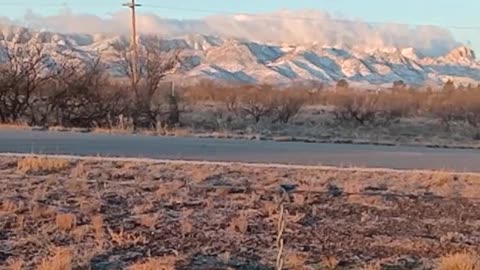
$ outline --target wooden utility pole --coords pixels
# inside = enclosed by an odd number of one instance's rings
[[[131,9],[131,13],[132,37],[131,46],[132,60],[131,58],[132,64],[132,79],[134,84],[136,85],[138,76],[137,71],[138,73],[137,64],[138,58],[137,43],[137,39],[136,18],[136,8],[142,6],[139,4],[135,3],[135,0],[131,0],[131,1],[132,2],[123,4],[123,6],[129,7]]]

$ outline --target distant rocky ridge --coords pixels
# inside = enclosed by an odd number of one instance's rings
[[[158,40],[162,49],[182,49],[183,66],[172,76],[183,77],[182,81],[194,82],[201,79],[211,79],[227,82],[283,84],[308,81],[315,81],[332,84],[341,79],[346,79],[353,85],[387,86],[399,80],[411,85],[439,85],[450,79],[459,84],[480,83],[480,65],[471,49],[461,46],[442,56],[436,57],[426,57],[412,48],[362,48],[328,47],[313,43],[309,44],[281,44],[256,42],[243,39],[235,39],[204,35],[187,35],[179,37]],[[42,43],[45,48],[50,51],[53,59],[57,53],[71,51],[84,56],[101,54],[105,62],[115,71],[120,51],[128,49],[129,45],[128,37],[116,35],[58,34],[60,33],[32,31],[26,28],[1,26],[1,39],[9,43],[24,45],[38,43]],[[141,45],[150,36],[141,36],[139,40]],[[2,48],[0,48],[0,59],[2,59]]]

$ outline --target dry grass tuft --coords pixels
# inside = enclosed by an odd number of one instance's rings
[[[96,133],[107,134],[129,134],[133,131],[124,128],[118,127],[104,128],[100,127],[96,127],[94,128],[93,128],[92,132]]]
[[[263,208],[261,210],[265,212],[269,217],[273,217],[277,211],[278,209],[278,204],[270,201],[266,201],[264,202],[263,203]]]
[[[219,260],[224,264],[229,264],[230,261],[232,257],[231,253],[227,251],[228,252],[221,253],[223,254],[218,255]]]
[[[104,226],[103,217],[101,215],[97,215],[92,217],[92,225],[96,233],[102,233],[103,235],[104,231],[103,226]]]
[[[73,269],[72,264],[72,260],[73,256],[71,251],[65,248],[57,248],[55,251],[53,256],[47,259],[43,259],[42,263],[38,266],[37,270],[69,270]]]
[[[40,201],[44,199],[47,193],[47,186],[45,185],[40,185],[36,187],[35,188],[32,195],[32,201]]]
[[[31,217],[34,219],[43,218],[53,218],[57,214],[55,210],[51,207],[47,206],[42,206],[37,203],[33,203],[29,206],[30,208]]]
[[[475,254],[467,252],[462,252],[464,253],[459,253],[447,255],[440,258],[438,270],[480,270],[480,258]]]
[[[75,193],[79,193],[81,192],[88,191],[89,186],[88,185],[87,181],[83,180],[80,180],[80,178],[73,178],[66,184],[67,190]]]
[[[21,231],[24,229],[25,225],[25,216],[23,215],[16,215],[16,230]]]
[[[153,229],[157,223],[158,219],[158,215],[154,214],[152,215],[141,215],[138,219],[138,223],[143,226],[148,228]]]
[[[180,225],[181,230],[182,232],[182,236],[184,237],[191,233],[193,230],[193,224],[191,220],[191,217],[193,213],[193,209],[188,209],[190,210],[183,210],[181,214]]]
[[[293,198],[295,203],[301,206],[305,204],[306,199],[304,195],[300,194],[293,194]]]
[[[10,123],[2,123],[0,124],[0,128],[5,129],[22,130],[23,130],[29,129],[29,125],[26,122],[22,121],[16,121],[18,122]]]
[[[9,270],[21,270],[23,269],[24,261],[21,259],[11,259],[7,261],[8,267]]]
[[[381,270],[381,266],[380,263],[372,263],[374,264],[369,264],[363,267],[362,270]]]
[[[305,213],[302,213],[298,212],[294,215],[290,214],[291,215],[286,216],[286,218],[288,222],[297,223],[301,221],[305,217]]]
[[[299,252],[293,251],[287,251],[284,256],[285,266],[289,269],[304,269],[306,265],[306,261],[307,257],[305,254]]]
[[[230,223],[230,227],[229,227],[232,232],[239,232],[243,234],[244,234],[247,232],[248,228],[248,219],[247,215],[243,212],[240,212],[242,213],[238,216],[232,219]]]
[[[95,235],[95,239],[98,245],[102,247],[105,239],[105,234],[103,217],[101,215],[97,215],[92,217],[92,225]]]
[[[6,201],[3,201],[0,208],[2,212],[12,214],[16,212],[19,208],[19,206],[14,201],[8,200],[4,200]]]
[[[67,231],[72,230],[76,225],[76,216],[72,214],[67,213],[65,214],[57,214],[55,221],[57,226],[60,230]]]
[[[154,206],[151,202],[146,202],[148,203],[142,203],[134,206],[133,209],[133,213],[135,213],[137,215],[141,215],[151,210]]]
[[[134,264],[127,269],[132,270],[174,270],[175,268],[176,257],[170,256],[164,256],[166,257],[157,258],[153,259],[153,258],[148,259],[146,262]]]
[[[126,232],[125,232],[123,228],[121,228],[119,232],[116,232],[109,228],[107,228],[107,230],[110,236],[112,242],[119,246],[123,247],[131,245],[135,246],[140,244],[144,244],[146,243],[146,239],[145,237],[141,235],[137,235]]]
[[[17,170],[23,173],[44,172],[56,172],[64,169],[68,167],[70,163],[68,160],[64,159],[51,158],[41,157],[25,157],[27,158],[20,159],[17,163]]]
[[[446,185],[453,180],[453,176],[451,173],[444,171],[434,171],[430,176],[429,182],[428,180],[426,186],[427,188],[436,187],[441,187]]]
[[[80,226],[72,230],[71,234],[72,234],[76,242],[80,242],[85,239],[85,237],[90,229],[88,225],[83,225],[85,226]]]
[[[100,207],[100,203],[98,199],[94,198],[92,198],[80,197],[79,201],[80,205],[81,206],[79,206],[82,213],[90,215],[96,214],[99,211]],[[97,194],[97,198],[99,196],[101,196]]]
[[[204,181],[210,176],[212,175],[212,169],[205,166],[197,167],[199,168],[194,168],[191,172],[191,179],[193,183],[200,183]]]
[[[327,256],[323,261],[323,263],[328,270],[333,270],[337,269],[339,262],[337,258],[332,256]]]
[[[74,168],[72,168],[70,176],[76,179],[79,179],[86,178],[86,177],[88,173],[84,161],[79,161]]]
[[[185,237],[190,234],[192,233],[193,229],[193,225],[191,221],[187,219],[182,219],[181,224],[180,223],[181,227],[182,236]]]
[[[177,129],[173,130],[173,135],[177,137],[185,137],[192,136],[193,132],[192,130],[184,128],[175,128]]]

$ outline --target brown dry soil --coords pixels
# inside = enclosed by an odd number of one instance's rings
[[[6,269],[9,262],[22,260],[26,269],[34,269],[43,260],[50,257],[55,247],[65,247],[73,253],[73,269],[125,269],[148,258],[175,256],[177,269],[274,269],[277,251],[275,245],[281,184],[298,185],[285,202],[286,229],[283,235],[287,269],[325,269],[327,264],[337,265],[339,269],[359,269],[365,264],[380,263],[383,269],[432,269],[437,258],[448,253],[467,250],[480,251],[480,176],[445,173],[341,171],[332,169],[259,168],[233,164],[229,166],[102,161],[70,161],[65,168],[52,171],[36,170],[25,173],[17,169],[17,158],[0,158],[0,269]]]

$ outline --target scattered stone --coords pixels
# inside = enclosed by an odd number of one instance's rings
[[[334,185],[330,184],[329,186],[328,184],[328,194],[333,197],[338,197],[342,195],[343,194],[343,190],[340,188]]]

